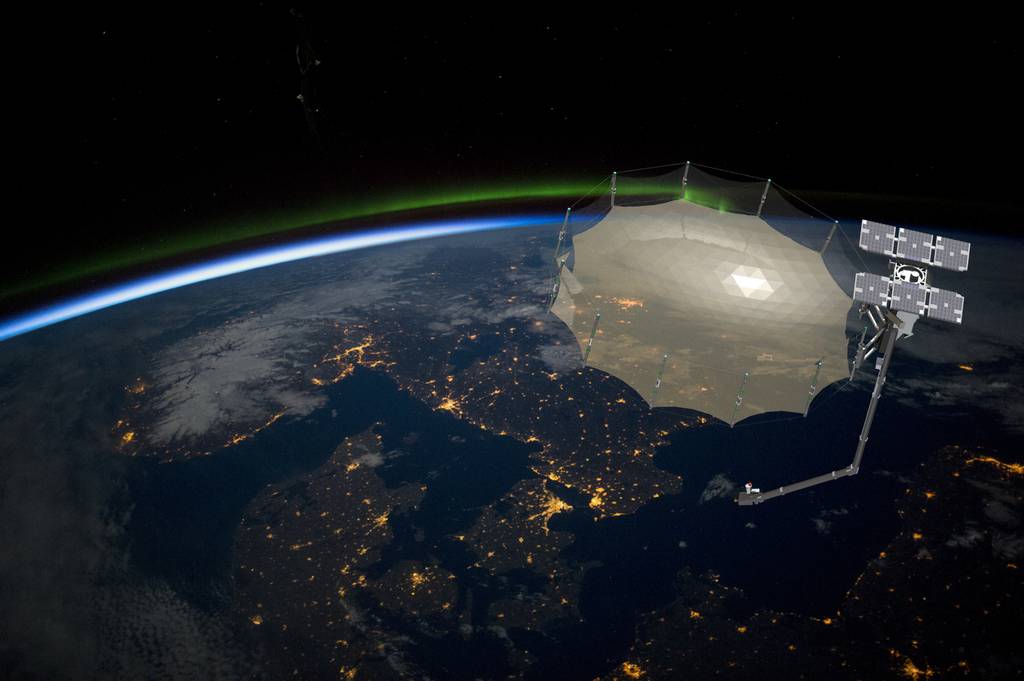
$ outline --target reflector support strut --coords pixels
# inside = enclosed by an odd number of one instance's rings
[[[593,325],[585,351],[583,361],[584,366],[585,366],[589,357],[594,341],[601,316],[600,312],[596,313]]]

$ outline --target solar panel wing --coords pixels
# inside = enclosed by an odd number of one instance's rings
[[[956,292],[928,287],[929,296],[927,307],[927,316],[933,318],[948,322],[960,324],[962,321],[965,298]]]
[[[896,249],[896,256],[932,265],[933,246],[935,238],[932,234],[900,228]]]
[[[936,236],[935,250],[932,263],[937,266],[962,272],[967,271],[969,262],[971,244],[968,242]]]
[[[861,248],[869,252],[881,255],[894,255],[893,247],[896,237],[897,227],[867,220],[862,220],[859,244]]]
[[[889,289],[892,281],[889,278],[870,273],[858,273],[855,278],[854,293],[854,299],[858,301],[874,305],[885,306],[889,300]]]
[[[890,298],[890,307],[896,310],[924,316],[925,312],[926,301],[928,289],[920,284],[897,281],[893,282]]]

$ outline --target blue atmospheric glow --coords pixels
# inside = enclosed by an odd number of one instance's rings
[[[321,238],[256,250],[174,270],[90,293],[0,321],[0,341],[116,305],[185,286],[268,266],[319,256],[414,240],[544,224],[558,221],[561,217],[534,215],[509,218],[480,219],[427,223]]]

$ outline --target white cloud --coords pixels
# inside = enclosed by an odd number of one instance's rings
[[[730,497],[736,488],[735,483],[730,480],[723,474],[717,474],[710,480],[700,496],[698,503],[702,504],[717,498]]]

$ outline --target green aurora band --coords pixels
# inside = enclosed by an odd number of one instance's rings
[[[599,181],[578,179],[482,184],[474,187],[442,188],[429,193],[397,192],[386,197],[329,199],[319,204],[223,221],[157,238],[138,246],[129,247],[69,263],[62,263],[0,291],[0,300],[97,275],[105,275],[118,270],[145,265],[247,240],[276,235],[287,237],[289,232],[311,227],[362,219],[376,218],[418,210],[444,208],[462,209],[500,202],[519,202],[565,200],[567,206],[594,198],[610,189],[610,175]],[[628,185],[617,187],[617,196],[643,196],[670,199],[682,198],[678,186],[667,186],[664,179],[653,178],[630,178]],[[731,210],[723,197],[691,187],[686,188],[685,198],[695,203],[723,211]]]
[[[0,291],[0,300],[94,275],[106,274],[121,269],[143,265],[245,240],[280,234],[313,226],[361,219],[374,218],[411,211],[444,207],[462,208],[504,201],[524,202],[564,198],[570,202],[595,188],[592,180],[567,180],[535,183],[504,183],[457,189],[443,189],[428,193],[396,193],[386,198],[330,199],[320,204],[216,223],[182,232],[136,247],[121,249],[75,263],[61,265],[40,273],[36,276]]]

